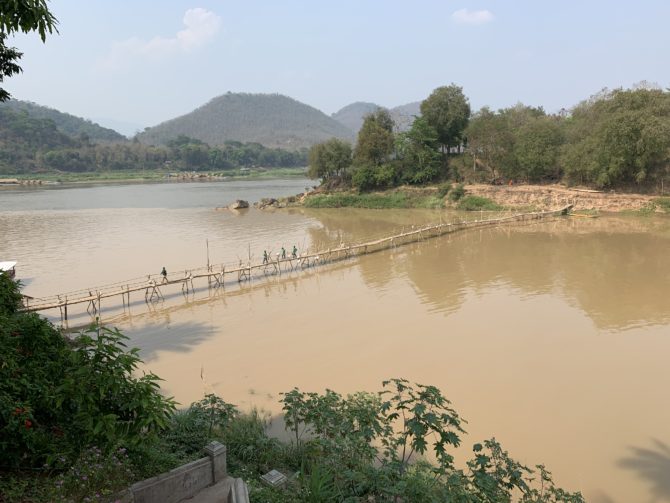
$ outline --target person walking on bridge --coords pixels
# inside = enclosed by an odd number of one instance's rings
[[[163,283],[167,283],[167,272],[165,267],[163,266],[161,273],[160,273],[162,277],[162,281]]]

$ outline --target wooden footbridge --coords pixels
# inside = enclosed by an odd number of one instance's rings
[[[342,244],[338,247],[294,256],[288,255],[284,258],[279,255],[259,263],[248,262],[244,264],[240,261],[237,265],[229,266],[222,264],[184,271],[169,278],[158,275],[148,275],[147,277],[85,290],[43,298],[24,297],[24,311],[43,311],[59,309],[62,321],[68,321],[68,306],[85,304],[88,312],[94,317],[100,314],[103,299],[121,298],[123,306],[130,305],[130,293],[143,292],[146,303],[164,299],[162,290],[178,284],[184,293],[194,290],[193,280],[207,279],[208,286],[216,289],[224,288],[227,277],[238,282],[251,281],[255,273],[279,275],[283,272],[299,270],[338,261],[436,237],[466,229],[512,224],[532,223],[568,214],[572,206],[568,206],[557,210],[550,211],[514,214],[502,217],[428,225],[405,232],[363,243],[346,245]]]

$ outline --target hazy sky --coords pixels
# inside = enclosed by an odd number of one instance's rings
[[[283,93],[329,114],[354,101],[371,101],[390,107],[423,99],[436,87],[453,82],[462,86],[474,109],[487,105],[498,108],[521,102],[554,111],[573,105],[604,87],[627,87],[643,79],[670,87],[670,0],[604,1],[495,0],[488,1],[454,0],[354,0],[325,1],[315,0],[201,0],[52,0],[49,7],[59,20],[59,35],[51,36],[44,45],[35,34],[18,36],[10,41],[25,53],[22,64],[25,73],[4,82],[14,96],[88,118],[111,119],[147,127],[189,111],[226,91]]]

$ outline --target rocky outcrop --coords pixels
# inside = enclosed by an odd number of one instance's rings
[[[294,196],[290,196],[283,198],[278,199],[272,198],[263,198],[259,201],[253,204],[257,209],[285,208],[295,206],[299,206],[303,203],[305,195],[303,192]]]
[[[242,200],[237,200],[232,203],[228,205],[228,209],[233,210],[237,210],[249,208],[249,204],[248,201]]]

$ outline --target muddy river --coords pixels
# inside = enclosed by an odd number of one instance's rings
[[[165,379],[164,390],[185,405],[211,391],[244,408],[257,407],[278,415],[278,394],[294,387],[321,392],[326,386],[342,393],[379,390],[384,379],[396,376],[439,387],[468,422],[464,448],[494,435],[513,456],[530,466],[544,462],[562,487],[582,491],[592,503],[670,501],[670,402],[667,398],[670,370],[670,218],[605,216],[598,218],[568,218],[527,226],[470,230],[321,267],[258,277],[249,283],[228,282],[224,288],[210,289],[203,279],[186,295],[175,285],[160,302],[144,303],[144,293],[137,293],[128,309],[110,301],[103,305],[102,318],[123,329],[141,351],[146,367]],[[234,264],[296,246],[301,252],[368,240],[427,223],[467,217],[438,211],[296,210],[231,212],[214,210],[238,198],[253,200],[303,191],[309,180],[129,185],[0,190],[0,260],[16,259],[26,295],[41,297],[156,274],[165,266],[169,274],[210,264]],[[69,326],[83,325],[92,319],[83,308],[70,314]],[[60,324],[58,311],[45,313]]]

